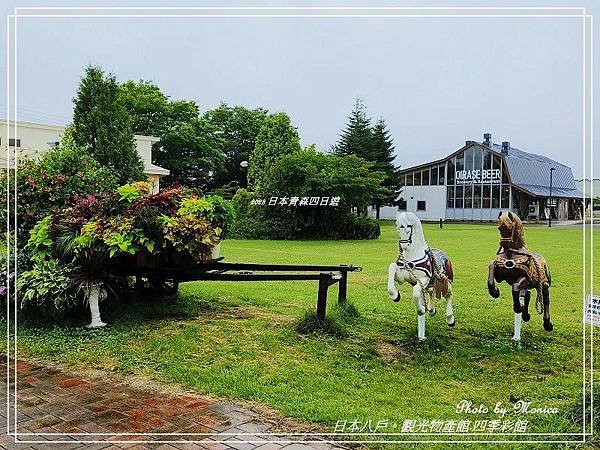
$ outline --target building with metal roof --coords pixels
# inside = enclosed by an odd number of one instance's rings
[[[522,218],[532,220],[547,219],[549,215],[558,220],[580,219],[589,201],[577,187],[571,168],[547,157],[512,147],[507,140],[499,144],[493,143],[491,134],[485,132],[483,142],[466,141],[465,145],[444,158],[404,169],[400,172],[403,188],[398,198],[400,210],[412,211],[424,220],[494,221],[501,210],[511,210]]]

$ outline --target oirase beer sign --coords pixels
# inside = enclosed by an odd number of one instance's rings
[[[477,169],[473,170],[458,170],[455,172],[456,182],[458,184],[469,184],[486,183],[491,184],[496,183],[500,183],[501,179],[501,174],[499,169],[485,169],[483,170]]]

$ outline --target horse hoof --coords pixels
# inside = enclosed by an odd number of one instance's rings
[[[549,332],[553,331],[553,324],[549,321],[551,320],[544,320],[544,322],[543,326],[545,330],[545,331]]]
[[[393,302],[399,302],[401,298],[400,295],[400,293],[398,292],[395,298],[392,299]]]
[[[448,326],[453,328],[454,326],[455,328],[456,322],[454,319],[452,323],[448,323]]]
[[[530,314],[528,313],[523,312],[522,315],[522,320],[526,322],[528,322],[530,319]]]
[[[433,310],[429,310],[429,315],[432,317],[436,315],[437,311],[437,310],[435,307]]]
[[[500,293],[499,289],[495,286],[488,286],[488,290],[491,297],[495,299],[499,298],[500,294]]]

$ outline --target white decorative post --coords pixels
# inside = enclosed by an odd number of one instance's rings
[[[88,301],[90,309],[91,315],[91,322],[86,328],[99,328],[103,327],[107,324],[102,321],[100,315],[99,307],[99,303],[100,297],[102,290],[100,285],[94,285],[87,289],[86,292]]]

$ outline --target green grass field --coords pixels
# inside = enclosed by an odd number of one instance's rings
[[[108,310],[105,304],[102,317],[111,325],[102,331],[88,331],[72,324],[41,327],[23,317],[18,331],[20,356],[59,363],[75,369],[94,368],[144,376],[222,398],[263,405],[300,421],[317,423],[331,431],[338,420],[386,420],[400,424],[406,419],[452,420],[482,418],[454,412],[456,404],[463,399],[493,407],[497,401],[509,405],[518,400],[532,401],[532,407],[558,407],[559,414],[530,415],[527,432],[580,432],[582,426],[572,415],[581,403],[582,377],[582,233],[580,228],[526,227],[527,246],[547,257],[552,269],[551,307],[554,332],[544,332],[541,318],[532,307],[530,323],[524,324],[522,346],[511,342],[513,315],[509,287],[501,284],[501,299],[491,301],[486,290],[487,265],[497,250],[498,232],[494,226],[449,224],[442,230],[433,225],[424,225],[429,245],[443,249],[452,257],[455,272],[454,303],[457,327],[447,328],[443,312],[444,303],[438,304],[438,315],[427,319],[427,342],[416,343],[416,315],[407,284],[399,288],[404,300],[397,304],[390,301],[386,291],[387,266],[396,257],[397,237],[392,223],[383,224],[381,239],[370,241],[226,241],[221,251],[228,261],[287,263],[348,263],[362,266],[364,271],[349,275],[349,299],[360,312],[357,318],[342,317],[345,336],[301,335],[294,328],[307,309],[315,308],[316,283],[189,283],[181,286],[178,301],[133,301]],[[335,315],[336,288],[330,290],[329,313]]]

